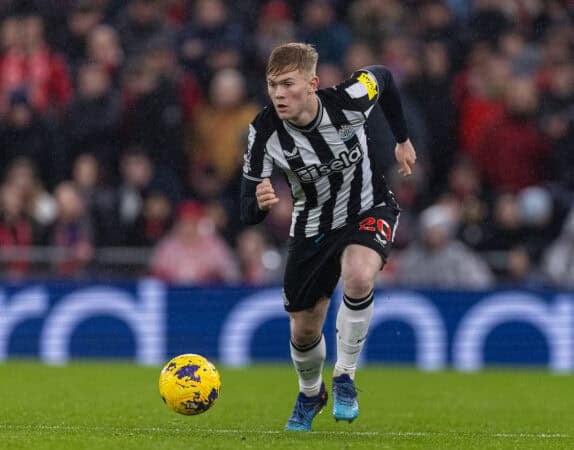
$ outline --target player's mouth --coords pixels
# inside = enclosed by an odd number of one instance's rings
[[[277,104],[276,107],[277,111],[280,112],[286,112],[288,110],[288,106],[284,104]]]

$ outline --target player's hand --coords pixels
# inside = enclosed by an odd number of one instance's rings
[[[279,198],[275,194],[274,190],[269,178],[264,178],[263,181],[256,186],[256,197],[259,209],[263,211],[269,211],[273,205],[279,202]]]
[[[413,167],[416,161],[416,152],[411,142],[408,138],[405,142],[401,143],[397,143],[395,150],[395,156],[399,166],[398,170],[401,175],[406,176],[411,175]]]

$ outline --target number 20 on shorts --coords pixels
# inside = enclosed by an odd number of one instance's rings
[[[392,228],[385,220],[381,219],[377,219],[373,217],[367,217],[359,222],[359,231],[368,231],[373,232],[378,231],[382,235],[389,241],[391,240],[392,232]]]

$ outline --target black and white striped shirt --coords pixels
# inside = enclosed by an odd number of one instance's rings
[[[254,186],[266,177],[270,177],[274,166],[283,171],[290,185],[294,201],[290,235],[297,237],[310,237],[342,227],[353,217],[375,206],[394,200],[377,165],[376,148],[368,142],[365,123],[376,102],[380,103],[397,141],[401,142],[407,139],[407,133],[399,97],[389,71],[382,66],[373,66],[354,73],[351,78],[333,88],[318,90],[319,111],[315,120],[305,128],[300,128],[278,117],[272,105],[266,106],[250,125],[248,148],[244,156],[242,200],[242,218],[245,223],[258,223],[265,215],[253,203],[250,193],[254,194]]]

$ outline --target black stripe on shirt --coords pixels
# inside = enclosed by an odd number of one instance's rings
[[[363,178],[362,166],[361,161],[356,163],[351,184],[349,195],[349,200],[347,204],[347,217],[353,216],[359,213],[361,206],[361,197]],[[325,107],[331,119],[333,126],[339,131],[345,125],[350,126],[350,123],[346,116],[341,109],[333,106],[328,103]],[[355,134],[344,142],[349,151],[360,145],[359,139]]]
[[[298,169],[304,168],[305,164],[300,154],[296,148],[295,142],[293,138],[285,128],[284,124],[280,123],[277,127],[278,138],[290,169],[294,172]],[[305,194],[306,200],[304,208],[302,212],[297,217],[294,229],[294,236],[305,235],[305,227],[310,209],[317,206],[318,200],[317,191],[314,183],[300,183],[301,187]]]
[[[337,194],[343,183],[344,178],[342,172],[334,172],[328,175],[330,196],[328,200],[323,205],[321,209],[319,228],[319,233],[325,232],[330,230],[332,225],[334,213],[334,208]],[[335,157],[333,152],[317,128],[308,133],[304,133],[306,137],[309,141],[322,164],[329,164]],[[326,111],[329,115],[329,110]]]

